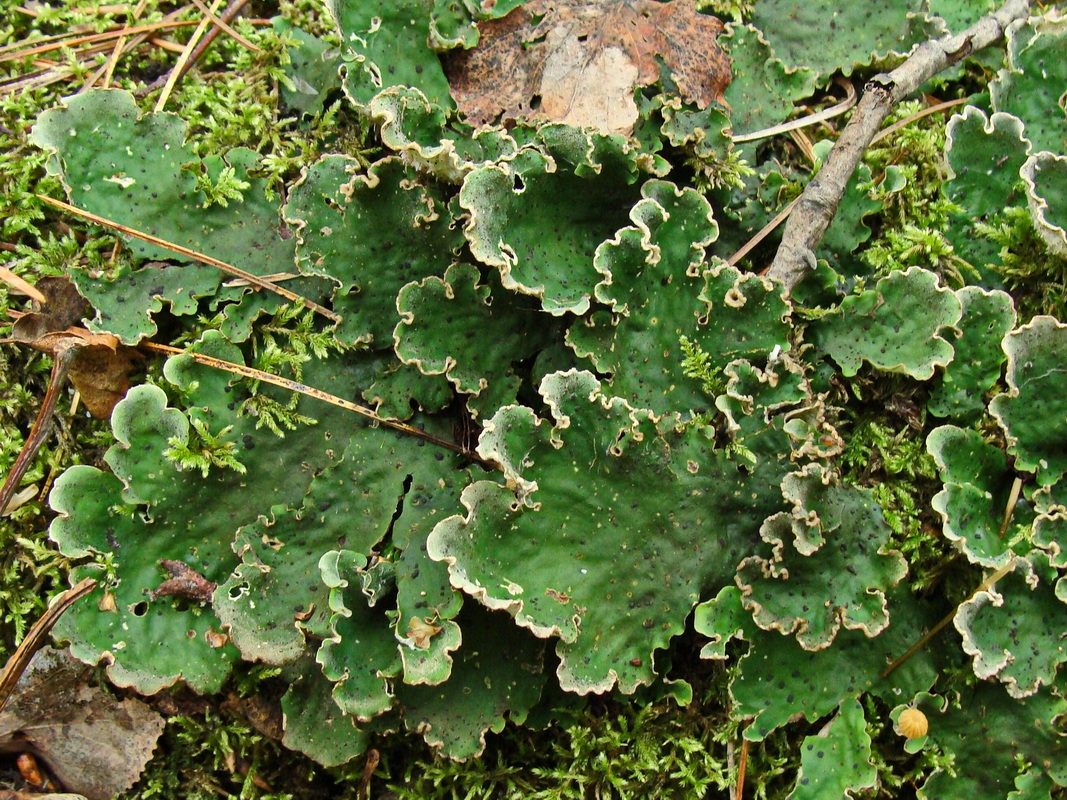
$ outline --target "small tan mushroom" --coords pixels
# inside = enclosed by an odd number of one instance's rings
[[[927,717],[923,712],[916,708],[906,708],[899,716],[897,720],[897,730],[908,739],[914,739],[922,737],[927,734],[929,726]]]

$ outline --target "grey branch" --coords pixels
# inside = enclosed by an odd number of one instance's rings
[[[960,34],[921,43],[900,66],[887,74],[879,74],[867,83],[862,100],[818,173],[809,183],[800,197],[787,223],[779,249],[766,273],[768,277],[782,281],[789,292],[815,265],[814,251],[832,220],[854,170],[895,104],[911,94],[930,78],[974,52],[1001,40],[1011,22],[1029,16],[1029,2],[1025,0],[1009,0],[1000,10],[983,18]]]

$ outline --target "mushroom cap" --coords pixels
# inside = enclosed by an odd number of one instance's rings
[[[923,737],[927,734],[929,726],[928,720],[925,714],[917,708],[907,708],[899,714],[896,725],[899,732],[907,738],[912,739]]]

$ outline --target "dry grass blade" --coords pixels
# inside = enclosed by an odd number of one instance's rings
[[[157,48],[180,55],[186,51],[186,48],[180,44],[164,38],[156,37],[150,39],[150,43]]]
[[[214,26],[204,37],[196,47],[182,68],[179,77],[183,75],[203,54],[217,36],[220,28]],[[231,0],[229,5],[219,17],[220,21],[227,24],[232,21],[248,2],[248,0]]]
[[[74,56],[77,67],[68,62],[61,63],[43,59],[35,59],[35,65],[42,68],[28,74],[15,77],[0,82],[0,94],[14,94],[26,89],[40,88],[69,79],[81,69],[89,69],[96,55],[109,49],[107,44],[96,44],[81,48]]]
[[[1019,499],[1021,494],[1023,483],[1020,477],[1016,476],[1013,482],[1009,495],[999,532],[999,538],[1003,540],[1006,535]]]
[[[53,68],[39,70],[28,75],[0,83],[0,95],[21,93],[23,90],[41,88],[68,79],[73,72],[70,68],[65,67],[57,69]]]
[[[785,220],[791,212],[797,201],[795,198],[744,245],[726,261],[733,267]]]
[[[128,8],[128,4],[124,3],[100,4],[98,5],[92,4],[72,7],[70,11],[76,14],[85,15],[96,14],[94,15],[118,14],[125,14]],[[40,14],[39,7],[35,4],[28,3],[13,10],[35,19],[39,18]]]
[[[740,143],[762,139],[789,132],[820,123],[844,113],[857,104],[857,93],[852,83],[841,78],[837,83],[846,89],[846,99],[835,105],[816,113],[769,128],[731,137],[734,143]]]
[[[154,107],[154,112],[158,113],[162,111],[178,80],[184,72],[185,66],[190,59],[199,40],[204,36],[211,24],[210,19],[205,16],[199,23],[190,38],[176,64],[172,70]],[[215,7],[220,3],[216,2]]]
[[[0,62],[19,60],[68,47],[75,47],[110,42],[116,39],[141,33],[149,33],[196,25],[197,21],[179,21],[173,20],[131,27],[125,27],[114,30],[96,34],[72,37],[66,36],[61,39],[5,53],[0,53]]]
[[[78,32],[72,31],[68,31],[64,33],[38,37],[32,40],[37,45],[41,45],[53,42],[58,42],[78,36]],[[17,41],[6,45],[0,46],[0,60],[8,60],[1,57],[12,51],[26,47],[27,43],[23,41]]]
[[[0,280],[6,283],[16,291],[31,298],[36,301],[42,303],[46,302],[45,296],[34,286],[15,274],[5,267],[0,267]]]
[[[122,55],[146,37],[142,34],[135,38],[135,43],[128,49],[129,35],[125,34],[117,39],[110,55],[102,70],[98,70],[83,86],[79,91],[84,91],[92,87],[97,81],[102,79],[103,88],[109,88],[116,67]],[[130,20],[137,21],[146,7],[148,0],[139,0],[138,4],[129,15]]]
[[[256,287],[279,295],[293,302],[301,305],[335,322],[339,322],[342,318],[335,313],[312,301],[269,281],[207,255],[97,215],[56,199],[42,195],[36,195],[42,202],[91,222],[104,226],[218,269],[243,280]]]
[[[814,145],[810,139],[802,130],[798,129],[789,131],[789,136],[810,164],[814,165],[817,160],[814,149]]]
[[[282,272],[261,276],[262,280],[274,283],[282,281],[295,279],[301,277],[298,273]],[[242,287],[250,285],[246,280],[239,278],[224,282],[223,286],[227,288]]]
[[[971,98],[962,98],[938,103],[909,116],[880,131],[872,140],[872,145],[891,135],[901,129],[926,116],[946,110],[969,102]]]
[[[272,385],[310,397],[353,412],[380,425],[424,440],[459,454],[489,469],[500,470],[501,466],[453,442],[430,434],[420,429],[402,422],[382,417],[371,409],[299,382],[253,368],[194,352],[151,342],[142,342],[140,346],[150,351],[170,355],[186,355],[201,364]]]
[[[224,31],[232,38],[247,49],[253,52],[261,52],[261,49],[252,43],[231,27],[228,23],[228,21],[217,16],[210,10],[202,0],[193,0],[194,4],[203,12],[215,27]]]
[[[27,89],[41,88],[70,79],[77,72],[69,62],[57,62],[44,59],[40,55],[62,48],[79,47],[73,55],[79,66],[86,69],[91,68],[97,54],[112,51],[109,59],[92,73],[79,90],[83,91],[95,85],[103,77],[113,71],[119,57],[130,52],[155,33],[195,25],[195,21],[184,21],[176,19],[183,13],[185,9],[170,13],[163,21],[149,25],[118,28],[104,33],[87,36],[65,35],[61,37],[48,37],[48,41],[29,47],[19,45],[7,47],[0,57],[0,61],[12,61],[33,58],[35,65],[42,68],[0,82],[0,94],[15,94]]]

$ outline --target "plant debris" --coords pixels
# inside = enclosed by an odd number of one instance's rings
[[[91,800],[109,800],[134,784],[151,756],[165,721],[140,700],[130,698],[120,701],[88,683],[92,669],[71,657],[68,651],[43,648],[37,653],[18,685],[10,703],[0,715],[0,750],[8,752],[29,752],[44,762],[49,772],[60,785]]]
[[[682,98],[701,107],[724,102],[723,94],[731,78],[729,60],[715,39],[724,27],[717,18],[698,13],[692,0],[675,0],[665,3],[642,0],[534,0],[498,20],[487,20],[479,25],[480,41],[476,48],[455,55],[449,63],[449,81],[459,109],[474,124],[513,120],[561,122],[578,127],[593,127],[607,133],[630,133],[639,117],[633,90],[661,80],[659,58],[667,66]]]

